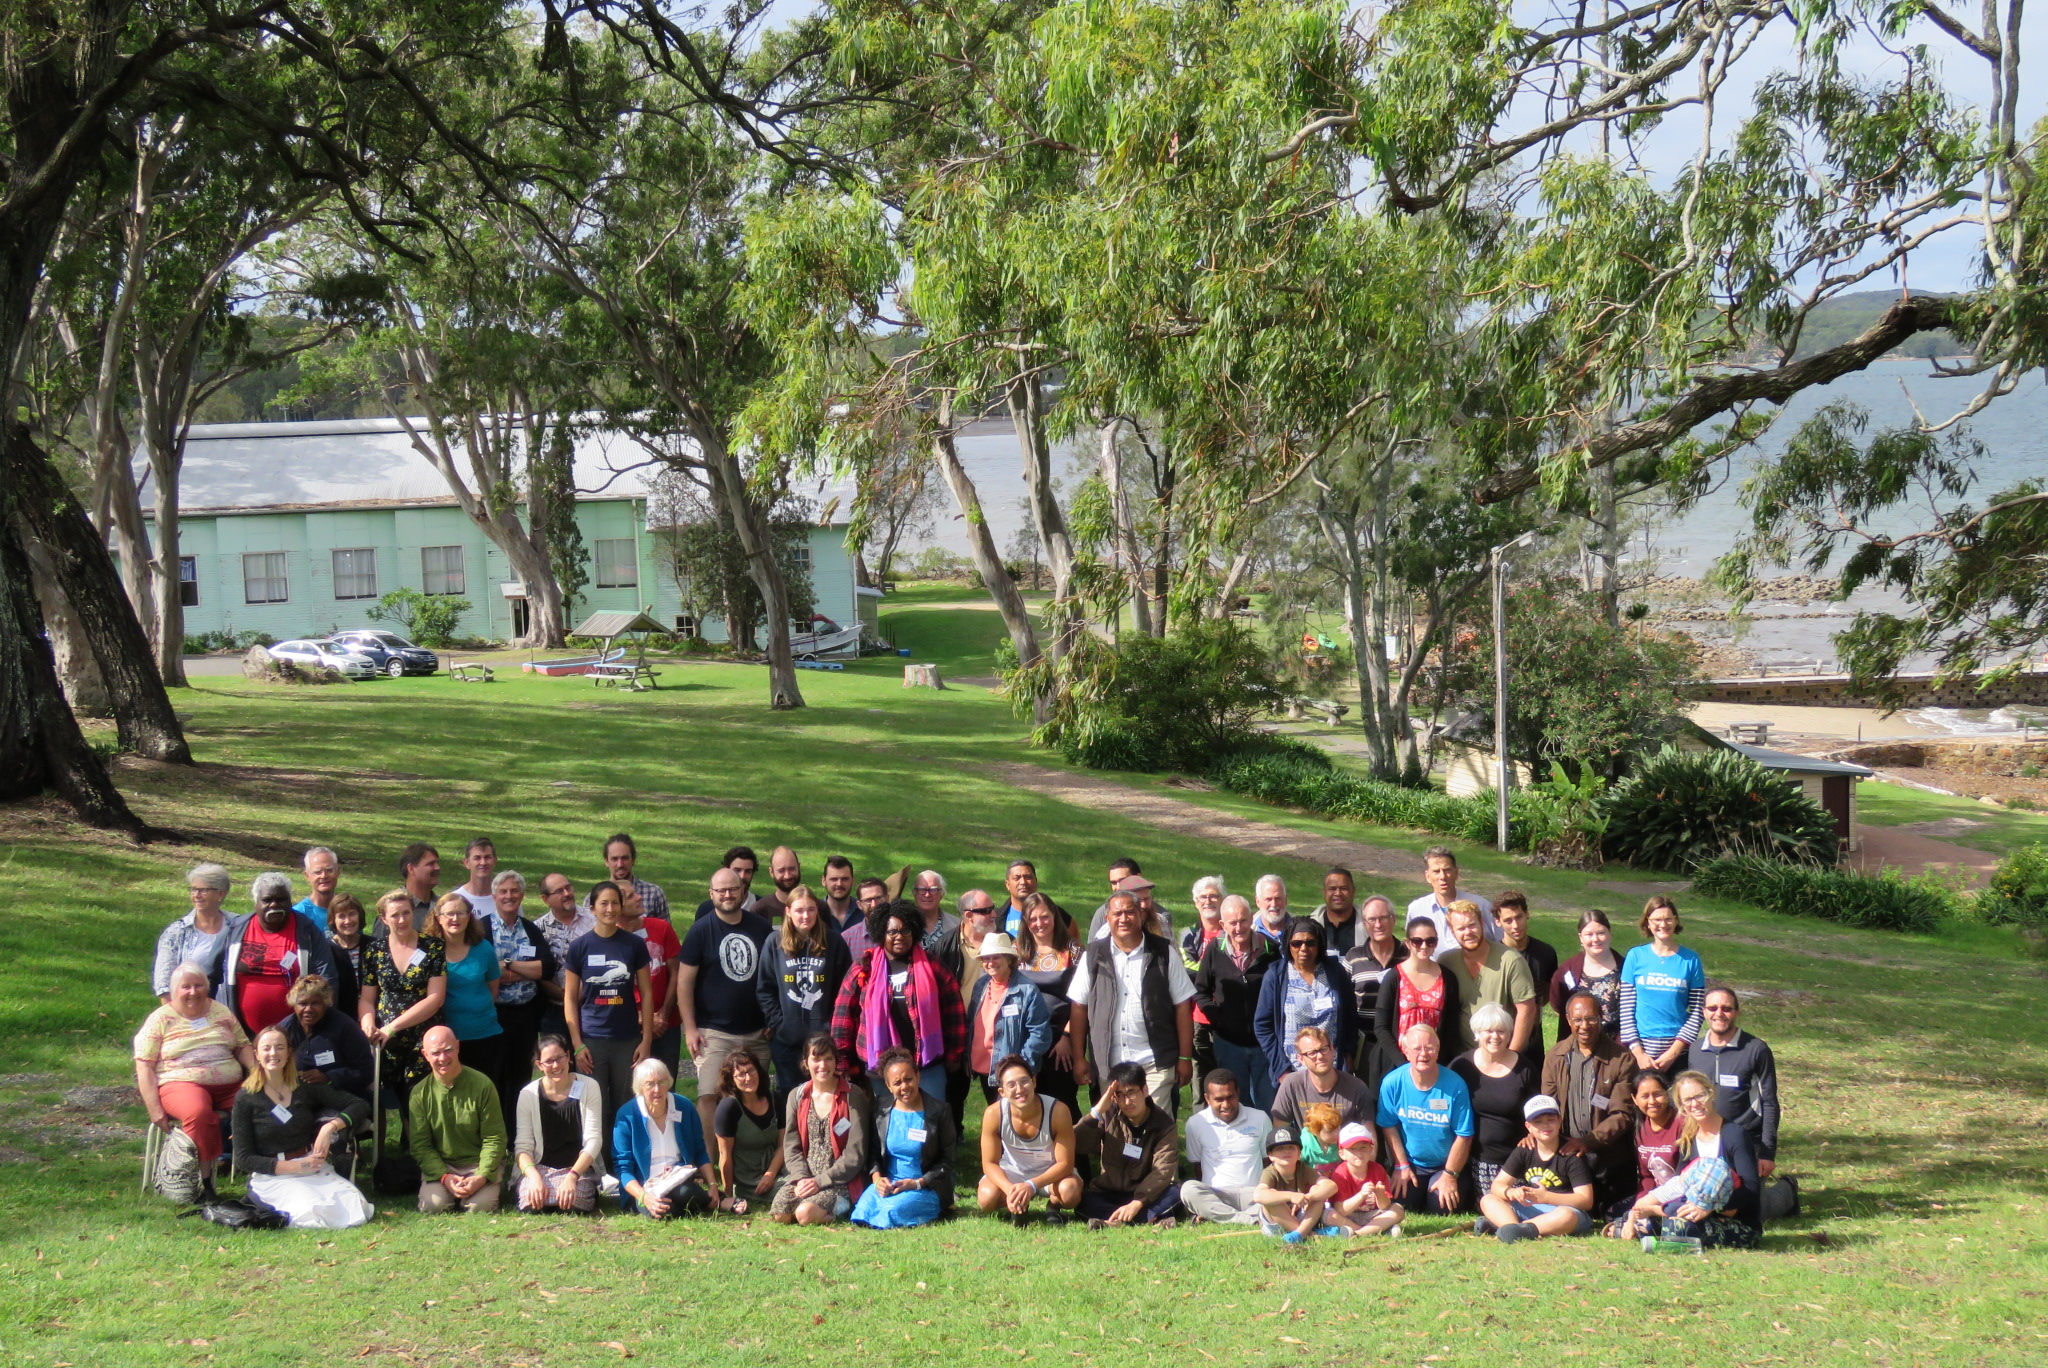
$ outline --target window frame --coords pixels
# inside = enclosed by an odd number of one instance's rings
[[[264,605],[290,602],[288,553],[281,550],[250,553],[242,552],[245,605]],[[264,583],[266,595],[272,583],[280,586],[279,595],[271,597],[251,597],[251,586],[256,580]],[[263,561],[262,572],[252,578],[249,565],[252,560]],[[270,574],[272,557],[279,574]]]
[[[597,538],[592,540],[592,584],[594,588],[638,588],[637,540],[631,536],[623,538]],[[629,551],[623,562],[616,562],[608,567],[605,560],[605,547],[615,548],[625,546]],[[606,579],[607,573],[621,568],[631,577],[623,580]]]
[[[197,555],[181,555],[178,559],[178,587],[180,607],[194,607],[200,604],[197,559]]]
[[[332,597],[338,601],[358,601],[378,598],[376,551],[374,547],[350,547],[346,548],[330,548],[330,561],[332,573]],[[355,588],[364,577],[364,573],[351,562],[352,568],[344,573],[342,566],[342,557],[356,557],[365,555],[369,557],[368,592],[342,593],[344,578]]]
[[[421,547],[421,591],[430,595],[463,595],[467,593],[466,580],[466,557],[464,545],[456,544]],[[453,584],[450,584],[451,572],[444,553],[442,566],[437,569],[429,568],[427,556],[434,552],[445,553],[452,552],[454,557]],[[434,587],[433,580],[436,575],[440,576],[442,587]]]

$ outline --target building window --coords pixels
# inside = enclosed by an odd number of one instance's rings
[[[334,596],[337,600],[374,598],[378,596],[374,548],[338,549],[332,552]]]
[[[431,595],[458,595],[466,593],[466,579],[462,545],[422,547],[422,575],[424,592]]]
[[[247,553],[243,557],[245,588],[245,602],[249,604],[280,603],[288,601],[287,558],[285,552]]]
[[[637,587],[637,562],[634,539],[629,538],[619,539],[598,539],[593,543],[594,586],[600,588]]]
[[[697,621],[693,616],[685,614],[679,614],[674,617],[674,634],[678,637],[686,639],[694,639],[698,632]]]
[[[806,542],[794,545],[791,549],[793,562],[807,572],[812,569],[812,553],[810,545]]]
[[[188,607],[197,606],[199,602],[197,575],[197,556],[180,556],[179,561],[179,601],[181,606]]]

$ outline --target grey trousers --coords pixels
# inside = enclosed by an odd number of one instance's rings
[[[1234,1188],[1212,1187],[1198,1180],[1188,1180],[1181,1186],[1181,1200],[1190,1213],[1201,1220],[1221,1224],[1238,1224],[1257,1225],[1260,1221],[1260,1211],[1253,1201],[1254,1187]]]

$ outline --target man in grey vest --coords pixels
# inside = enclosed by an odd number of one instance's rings
[[[1069,1027],[1077,1081],[1084,1084],[1118,1064],[1133,1063],[1145,1069],[1147,1094],[1167,1114],[1177,1114],[1178,1089],[1193,1078],[1193,983],[1168,939],[1145,930],[1145,917],[1134,895],[1119,892],[1107,903],[1108,936],[1089,942],[1078,961],[1068,994],[1073,1006]]]

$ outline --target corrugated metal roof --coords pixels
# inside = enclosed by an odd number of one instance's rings
[[[189,434],[179,484],[179,507],[183,515],[333,510],[452,505],[455,501],[446,480],[412,443],[399,419],[376,418],[301,422],[196,425]],[[581,433],[574,446],[573,477],[580,500],[593,501],[648,498],[659,468],[638,441],[619,431]],[[798,482],[798,488],[818,506],[821,522],[841,526],[849,520],[853,501],[851,482],[817,478]],[[145,507],[153,500],[153,482],[145,450],[138,449],[134,468]]]
[[[1788,772],[1861,777],[1872,777],[1876,771],[1851,762],[1831,761],[1715,737],[1721,745],[1756,760],[1766,768]]]

